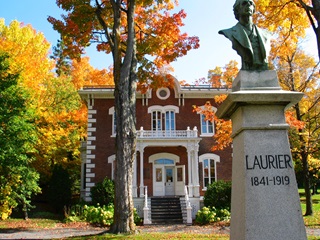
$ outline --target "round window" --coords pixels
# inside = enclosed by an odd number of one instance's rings
[[[158,89],[156,93],[158,98],[163,100],[167,99],[170,95],[170,90],[167,88],[161,88],[159,89]]]

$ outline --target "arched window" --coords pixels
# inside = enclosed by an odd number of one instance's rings
[[[154,105],[155,106],[150,106],[148,109],[148,113],[151,113],[152,129],[154,131],[159,131],[164,130],[168,131],[175,130],[176,127],[175,122],[175,113],[179,113],[179,109],[177,106],[171,105],[164,106]]]
[[[154,161],[154,164],[169,165],[174,165],[175,164],[174,160],[168,159],[162,158],[164,159],[159,159]]]
[[[220,158],[218,155],[214,154],[204,154],[200,156],[199,157],[199,162],[203,163],[202,164],[202,173],[203,189],[206,190],[208,185],[209,185],[214,182],[217,181],[217,174],[216,163],[219,162],[220,162]]]

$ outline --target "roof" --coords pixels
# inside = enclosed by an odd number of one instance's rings
[[[232,91],[226,87],[216,88],[209,85],[181,85],[175,78],[175,82],[173,87],[175,91],[175,98],[179,98],[182,93],[184,98],[205,98],[212,97],[216,95],[226,94]],[[114,99],[114,90],[115,86],[111,85],[91,85],[89,86],[85,86],[78,91],[81,97],[85,99],[89,97],[99,98]],[[140,92],[137,92],[137,98],[148,97],[146,98],[151,98],[151,94],[152,88],[144,94]]]

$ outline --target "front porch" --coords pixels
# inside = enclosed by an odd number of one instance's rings
[[[143,225],[158,224],[184,224],[191,225],[193,219],[195,219],[197,213],[201,206],[202,197],[195,197],[189,198],[187,190],[187,186],[185,186],[185,196],[175,196],[153,197],[148,197],[147,187],[145,187],[145,198],[133,198],[134,206],[137,212],[141,218],[143,218]]]
[[[144,190],[147,185],[149,188],[149,196],[183,196],[185,191],[184,188],[187,183],[189,197],[200,197],[199,171],[198,160],[199,143],[201,139],[198,136],[198,131],[195,126],[192,131],[189,127],[185,130],[167,130],[155,131],[145,130],[141,127],[137,134],[136,158],[134,163],[133,184],[133,196],[136,198],[143,198],[145,195]],[[146,149],[158,149],[158,153],[146,153]],[[146,179],[150,176],[151,178],[148,182]],[[175,149],[170,152],[168,149]]]

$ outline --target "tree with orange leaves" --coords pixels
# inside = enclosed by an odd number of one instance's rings
[[[89,57],[83,57],[85,58],[81,58],[81,62],[73,58],[70,69],[70,73],[73,84],[76,88],[77,89],[79,89],[86,85],[114,85],[112,71],[111,67],[108,70],[104,69],[100,70],[92,67],[89,62]]]
[[[51,17],[47,20],[53,24],[55,30],[59,31],[66,46],[65,52],[73,58],[78,58],[89,44],[95,42],[98,50],[113,54],[113,73],[115,88],[115,109],[117,125],[116,134],[116,158],[114,223],[111,230],[116,233],[126,233],[134,231],[132,191],[132,179],[134,155],[136,147],[136,132],[135,125],[136,121],[135,108],[137,81],[141,82],[143,87],[151,85],[155,87],[162,86],[173,81],[164,69],[169,63],[184,55],[190,50],[199,46],[198,37],[190,37],[186,34],[179,32],[186,14],[182,11],[173,14],[169,13],[179,1],[165,0],[152,1],[148,0],[107,0],[81,1],[57,0],[57,5],[69,13],[63,16],[63,21]]]
[[[232,132],[232,126],[230,120],[225,120],[217,118],[210,102],[207,102],[204,107],[194,106],[194,111],[203,114],[207,118],[205,119],[215,123],[216,130],[215,133],[217,133],[213,136],[216,142],[216,144],[212,147],[212,151],[222,150],[229,146],[232,142],[231,134]],[[204,83],[209,84],[216,88],[224,88],[231,89],[232,83],[234,79],[238,73],[239,69],[238,68],[238,63],[235,61],[231,61],[222,69],[221,67],[217,67],[213,70],[209,70],[208,75],[208,80],[203,79],[201,80],[203,84]],[[219,105],[226,99],[227,95],[223,94],[224,95],[219,95],[215,96],[213,100]]]

